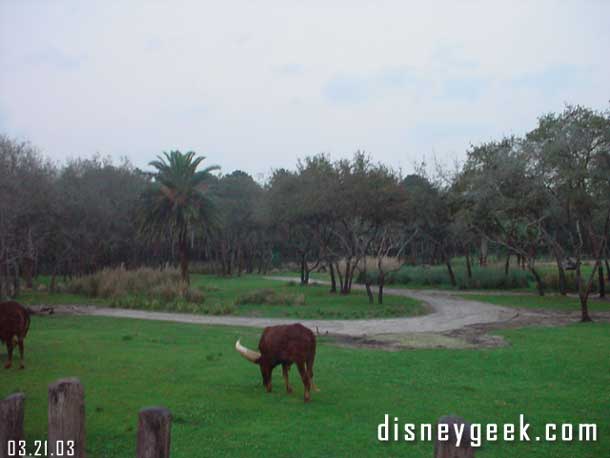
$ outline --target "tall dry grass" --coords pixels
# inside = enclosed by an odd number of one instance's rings
[[[156,299],[165,302],[180,300],[198,304],[203,303],[205,299],[204,294],[199,289],[191,288],[182,280],[178,269],[171,267],[157,269],[145,267],[130,270],[121,267],[112,269],[104,269],[93,274],[88,275],[73,279],[65,285],[65,290],[71,293],[85,295],[89,297],[119,300],[130,296],[143,298]]]

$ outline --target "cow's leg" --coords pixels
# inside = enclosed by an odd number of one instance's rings
[[[8,360],[4,366],[5,370],[11,367],[12,363],[12,357],[14,345],[12,338],[12,337],[7,340],[7,342]]]
[[[268,393],[272,391],[272,369],[274,369],[266,364],[261,364],[261,367],[260,365],[263,381],[263,385],[265,386],[266,390]]]
[[[24,343],[23,338],[20,338],[18,342],[19,349],[20,355],[20,369],[24,369],[25,368],[24,363]]]
[[[311,382],[308,373],[307,369],[306,371],[305,363],[301,361],[302,362],[297,362],[298,369],[302,379],[304,386],[305,390],[304,395],[304,401],[307,402],[310,400],[310,389],[311,385],[310,384]]]
[[[289,380],[289,376],[290,364],[283,364],[282,367],[283,375],[286,387],[286,390],[289,395],[293,392],[293,388],[290,385]]]
[[[313,372],[313,366],[314,360],[315,359],[311,358],[307,360],[307,370],[311,384],[312,389],[317,392],[321,391],[319,389],[316,385],[313,380],[314,373]]]

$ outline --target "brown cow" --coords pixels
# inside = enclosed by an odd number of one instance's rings
[[[23,342],[29,329],[30,323],[30,315],[27,309],[14,301],[0,303],[0,342],[5,342],[8,352],[8,360],[4,367],[8,369],[12,364],[12,355],[15,344],[18,344],[20,353],[20,368],[24,369],[24,346]]]
[[[281,363],[287,392],[291,394],[292,388],[289,383],[289,369],[294,362],[297,366],[305,388],[304,399],[307,403],[310,399],[310,391],[312,387],[318,392],[317,388],[313,382],[313,369],[316,347],[316,338],[312,331],[300,324],[274,326],[265,328],[259,342],[260,353],[248,349],[241,345],[239,339],[235,345],[236,350],[245,358],[255,364],[259,364],[263,380],[263,384],[266,388],[267,392],[271,392],[272,386],[271,380],[272,376],[272,370]]]

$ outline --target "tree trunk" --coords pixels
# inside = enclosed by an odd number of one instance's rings
[[[339,279],[339,287],[340,293],[343,293],[344,285],[344,280],[343,275],[341,272],[338,262],[335,265],[335,272]]]
[[[581,307],[581,322],[591,322],[592,320],[589,314],[588,307],[588,294],[584,293],[586,294],[579,294],[579,296]]]
[[[511,254],[512,253],[508,252],[506,258],[504,269],[504,273],[507,277],[509,273],[510,263]]]
[[[332,262],[330,262],[329,265],[329,269],[331,281],[331,286],[330,293],[336,293],[337,289],[335,273],[334,267]]]
[[[384,271],[379,273],[378,282],[379,282],[378,289],[378,302],[380,305],[383,304],[383,292],[385,280],[385,275]]]
[[[565,296],[566,294],[567,296],[567,284],[566,280],[565,271],[560,262],[558,265],[558,272],[559,286],[560,294]]]
[[[468,279],[472,279],[472,270],[470,256],[469,252],[467,251],[465,256],[466,260],[466,264],[467,272]]]
[[[34,259],[29,257],[25,257],[22,261],[22,272],[27,288],[31,289],[33,286],[33,277],[34,263]]]
[[[604,262],[605,262],[606,269],[606,273],[608,281],[610,281],[610,264],[607,258],[606,258]]]
[[[13,280],[13,284],[12,299],[16,298],[19,294],[20,287],[20,283],[19,268],[17,263],[16,260],[13,264],[14,273]]]
[[[534,277],[536,282],[537,289],[540,296],[544,296],[544,286],[541,278],[536,269],[532,266],[530,266],[530,271]]]
[[[58,268],[56,266],[53,271],[52,276],[50,282],[49,291],[52,293],[56,292],[56,277]]]
[[[350,285],[351,267],[351,262],[348,260],[346,260],[345,269],[344,279],[341,290],[341,294],[345,294],[343,295],[349,294],[350,290],[349,285]]]
[[[306,286],[309,282],[309,273],[306,258],[306,253],[301,254],[301,285]]]
[[[601,266],[600,264],[598,273],[599,283],[599,297],[601,298],[605,298],[605,284],[604,273],[604,269],[602,265]]]
[[[190,284],[189,273],[189,259],[188,240],[186,234],[182,234],[179,240],[179,255],[181,274],[181,278],[186,284]]]
[[[565,273],[565,270],[562,263],[562,257],[558,250],[554,249],[553,251],[557,266],[558,270],[559,288],[561,295],[567,295],[567,285]]]
[[[488,248],[488,242],[487,238],[483,237],[481,240],[480,251],[480,266],[486,266],[487,264]]]
[[[367,276],[367,279],[365,280],[365,284],[367,295],[369,300],[369,304],[374,304],[374,298],[373,294],[371,290],[371,283]]]
[[[455,275],[452,268],[451,262],[449,258],[447,258],[446,263],[446,267],[447,265],[448,272],[452,286],[455,287],[457,286]]]

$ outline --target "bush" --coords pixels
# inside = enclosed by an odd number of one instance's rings
[[[560,288],[559,275],[558,271],[551,271],[549,272],[545,272],[542,278],[545,287],[551,290],[559,292]],[[576,273],[573,271],[565,271],[566,291],[570,293],[579,293],[576,284]],[[592,284],[590,293],[597,293],[599,288],[598,276],[596,275]],[[589,277],[586,273],[583,277],[585,284]]]
[[[527,288],[531,277],[529,273],[521,270],[510,270],[507,276],[502,268],[480,268],[473,271],[473,277],[469,279],[467,276],[461,276],[456,279],[458,284],[458,289],[514,289]]]
[[[305,298],[304,294],[288,294],[280,293],[273,289],[259,289],[240,296],[235,300],[235,305],[301,305],[305,305]]]
[[[65,287],[66,292],[83,295],[90,297],[111,299],[114,304],[119,302],[125,306],[130,306],[134,300],[149,302],[147,307],[152,308],[162,307],[159,304],[180,300],[191,303],[202,303],[206,300],[203,292],[197,289],[191,288],[181,280],[180,272],[174,268],[165,268],[161,269],[143,268],[132,270],[127,270],[121,267],[114,269],[105,269],[95,273],[74,279],[68,282]]]
[[[463,266],[453,265],[458,289],[510,289],[527,288],[532,280],[530,272],[514,269],[510,270],[508,275],[504,274],[504,269],[500,267],[472,267],[472,278],[468,278],[466,270]],[[397,271],[391,272],[386,275],[386,285],[398,284],[403,285],[408,284],[434,288],[452,286],[446,265],[427,266],[429,265],[415,266],[404,265]],[[373,271],[367,274],[372,284],[378,284],[378,272]],[[360,283],[364,283],[364,277],[361,273],[356,280]]]

